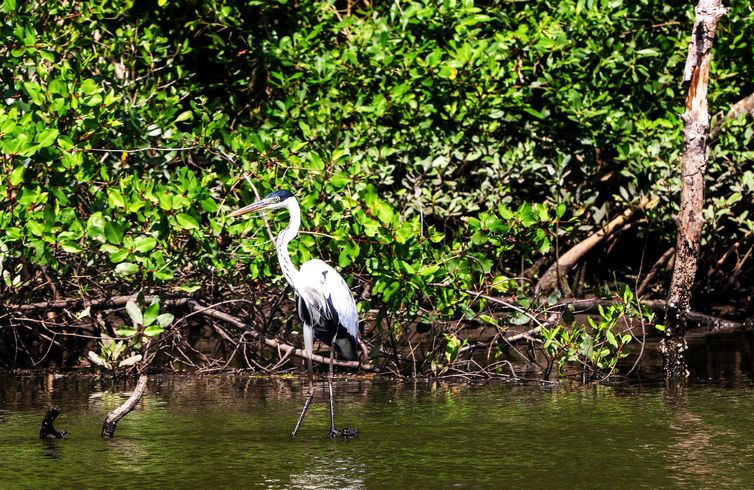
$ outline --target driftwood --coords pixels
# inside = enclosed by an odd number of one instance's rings
[[[131,396],[121,406],[110,412],[108,414],[103,424],[101,435],[104,438],[113,438],[119,420],[132,411],[141,399],[147,386],[148,376],[145,374],[141,374],[134,390]]]
[[[563,289],[564,276],[591,250],[605,238],[620,228],[632,219],[636,212],[645,209],[650,202],[648,198],[643,198],[637,206],[626,209],[619,215],[613,219],[603,228],[584,239],[558,258],[556,262],[551,265],[543,275],[537,284],[535,291],[539,293],[553,290],[559,287]]]
[[[681,116],[684,126],[684,146],[681,161],[682,183],[679,212],[677,222],[676,258],[665,313],[665,336],[661,344],[663,354],[665,379],[672,384],[681,386],[688,376],[684,355],[687,345],[684,337],[700,247],[700,239],[703,225],[704,181],[707,159],[706,151],[709,126],[709,116],[707,104],[708,81],[714,35],[720,19],[727,11],[719,0],[700,0],[695,10],[696,14],[684,74],[684,81],[689,83],[685,111]]]
[[[56,406],[50,406],[43,420],[39,434],[39,439],[62,439],[67,433],[67,431],[59,431],[54,428],[54,422],[55,420],[61,412],[60,408]]]

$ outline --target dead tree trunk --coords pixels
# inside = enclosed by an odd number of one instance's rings
[[[687,345],[684,337],[700,247],[700,240],[703,223],[704,181],[707,159],[706,153],[709,116],[707,105],[707,95],[713,40],[719,20],[727,11],[720,0],[699,0],[685,68],[684,79],[689,85],[685,110],[681,117],[684,124],[684,145],[682,159],[682,183],[680,209],[677,218],[677,234],[676,257],[665,316],[665,336],[661,345],[664,361],[665,380],[673,384],[683,384],[688,376],[684,355]]]

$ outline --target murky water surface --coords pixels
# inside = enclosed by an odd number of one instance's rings
[[[114,384],[84,377],[0,373],[0,488],[590,488],[678,487],[683,488],[754,488],[754,386],[740,372],[732,389],[729,380],[698,381],[678,397],[669,396],[660,385],[631,384],[576,387],[550,387],[496,383],[473,384],[342,379],[336,382],[337,425],[358,427],[360,435],[355,441],[327,439],[329,421],[324,386],[318,385],[317,397],[297,439],[289,437],[304,398],[304,380],[242,376],[152,376],[146,396],[137,409],[120,422],[114,440],[101,440],[99,432],[106,413],[124,401],[132,385]],[[64,409],[55,426],[70,431],[65,440],[38,440],[41,418],[51,403]]]

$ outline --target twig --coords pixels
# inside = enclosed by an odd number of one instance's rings
[[[165,152],[178,151],[185,151],[204,147],[201,145],[192,145],[194,146],[182,147],[152,147],[133,149],[117,149],[95,148],[90,148],[80,149],[77,151],[86,151],[110,153],[135,153],[151,151]]]

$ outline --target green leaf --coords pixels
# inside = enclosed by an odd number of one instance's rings
[[[125,201],[121,192],[118,189],[112,188],[108,190],[108,202],[111,207],[117,208],[121,208],[125,207]]]
[[[350,177],[344,174],[340,173],[336,173],[332,175],[330,181],[334,188],[342,188],[351,181]]]
[[[74,242],[67,241],[65,242],[60,243],[60,247],[66,252],[71,253],[79,253],[83,252],[83,250],[78,244]]]
[[[127,259],[129,255],[129,250],[125,248],[119,249],[115,247],[112,249],[109,248],[113,246],[110,246],[106,244],[100,250],[110,253],[110,258],[109,256],[111,262],[117,264]],[[107,247],[107,250],[104,249]]]
[[[48,128],[37,134],[36,139],[38,145],[42,148],[48,147],[54,144],[59,134],[58,130],[54,128]]]
[[[16,0],[4,0],[3,3],[3,11],[7,13],[15,12],[16,8]]]
[[[155,238],[148,236],[141,236],[134,240],[133,250],[137,252],[143,253],[151,251],[156,246],[157,242]]]
[[[219,208],[215,200],[211,198],[207,198],[199,202],[204,210],[205,211],[209,213],[215,213]]]
[[[342,268],[348,266],[352,261],[349,251],[347,248],[343,248],[340,253],[338,257],[338,266]]]
[[[178,225],[182,229],[198,229],[199,225],[198,221],[192,216],[188,214],[184,213],[179,213],[176,218]]]
[[[104,235],[107,241],[113,245],[120,245],[122,242],[124,233],[122,228],[117,224],[111,221],[106,221],[104,227]]]
[[[153,326],[146,327],[143,332],[145,336],[152,337],[157,336],[163,333],[164,332],[164,328],[158,325],[151,325]]]
[[[159,315],[156,320],[158,325],[164,328],[170,325],[174,320],[174,315],[170,313],[164,313],[160,315]]]
[[[93,79],[89,78],[83,81],[80,87],[80,91],[82,94],[89,95],[93,93],[98,90],[98,85]]]
[[[9,183],[13,186],[15,186],[22,182],[24,173],[25,171],[25,167],[21,165],[15,167],[9,177]]]
[[[545,119],[546,115],[530,107],[526,106],[527,107],[522,107],[525,112],[538,119]]]
[[[152,325],[159,314],[160,305],[158,300],[149,306],[143,313],[143,325],[148,326]]]
[[[486,323],[494,326],[498,326],[500,324],[499,320],[489,315],[483,314],[479,314],[479,319]]]
[[[556,216],[559,220],[565,213],[566,209],[566,204],[561,202],[557,205],[556,212]]]
[[[130,337],[137,334],[137,330],[131,327],[124,327],[117,328],[114,330],[116,334],[120,337]]]
[[[191,110],[187,110],[178,115],[176,119],[175,118],[175,123],[191,119],[193,119],[193,113]]]
[[[424,266],[418,270],[418,275],[423,276],[431,275],[438,271],[441,268],[437,265],[431,265],[427,266]]]

